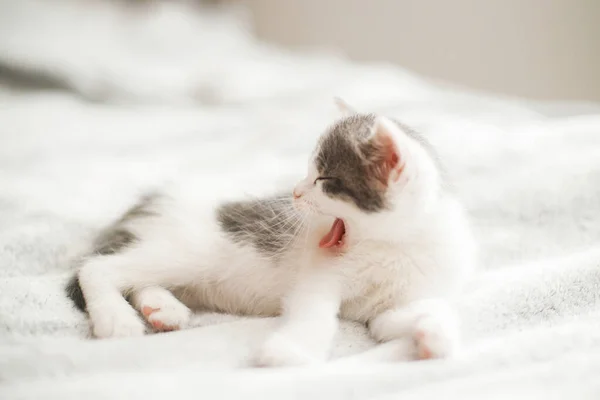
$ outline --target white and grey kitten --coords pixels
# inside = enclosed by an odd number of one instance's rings
[[[322,135],[310,160],[306,177],[288,194],[265,199],[214,204],[208,207],[199,207],[196,201],[173,195],[156,194],[147,196],[98,237],[94,256],[87,258],[67,288],[70,296],[81,309],[87,309],[96,338],[144,335],[147,322],[156,332],[186,328],[192,309],[211,309],[229,313],[265,316],[281,315],[278,328],[263,343],[254,359],[257,366],[296,365],[327,360],[339,317],[366,323],[373,337],[378,341],[410,340],[410,354],[396,354],[397,359],[446,357],[452,353],[458,344],[458,321],[447,300],[454,294],[474,265],[474,245],[462,208],[454,196],[445,189],[438,163],[430,145],[412,130],[383,116],[355,113],[349,112]]]

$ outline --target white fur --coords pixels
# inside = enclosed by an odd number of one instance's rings
[[[281,315],[279,326],[257,350],[254,363],[261,366],[297,365],[327,360],[329,348],[337,328],[337,316],[368,323],[373,336],[380,341],[410,340],[414,342],[409,354],[396,354],[395,359],[444,357],[452,354],[458,345],[458,322],[448,302],[473,266],[473,242],[461,208],[453,197],[441,189],[440,176],[431,158],[420,145],[389,121],[380,117],[373,134],[390,134],[401,154],[404,168],[397,182],[389,182],[393,210],[366,214],[351,204],[329,198],[322,192],[312,161],[307,176],[295,187],[297,208],[311,209],[300,237],[294,241],[280,258],[266,257],[249,245],[235,243],[221,231],[212,206],[201,207],[198,200],[176,195],[163,205],[160,216],[131,226],[141,240],[134,246],[119,254],[91,259],[82,267],[79,274],[95,336],[102,337],[142,335],[145,327],[120,292],[133,287],[134,305],[141,311],[145,305],[161,310],[149,318],[160,318],[165,325],[185,326],[189,317],[188,308],[210,308],[232,313],[270,316]],[[318,248],[318,242],[330,228],[334,216],[342,218],[346,225],[345,252],[339,256]],[[185,288],[174,290],[183,304],[163,288]]]

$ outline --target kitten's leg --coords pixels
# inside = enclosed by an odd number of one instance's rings
[[[183,304],[167,289],[157,286],[152,286],[135,291],[132,295],[132,302],[135,308],[139,311],[155,330],[160,331],[171,331],[185,328],[188,325],[191,313],[190,309]]]
[[[301,278],[293,289],[283,301],[283,310],[279,327],[269,336],[260,349],[254,360],[256,366],[275,366],[298,365],[324,361],[328,358],[329,350],[338,326],[337,315],[341,301],[337,283],[334,277],[324,271],[314,272]]]
[[[147,248],[130,248],[122,253],[91,258],[83,265],[78,274],[80,283],[86,302],[86,306],[92,325],[94,335],[99,338],[133,336],[142,335],[145,331],[145,325],[137,313],[125,299],[123,293],[136,291],[142,288],[175,284],[174,278],[186,275],[174,267],[166,268],[167,262],[163,262]]]
[[[459,321],[455,312],[446,301],[430,299],[411,302],[406,306],[386,311],[372,319],[369,324],[369,328],[373,337],[379,341],[386,342],[409,337],[414,341],[417,359],[443,358],[453,355],[457,350],[459,343]],[[398,358],[405,359],[407,355],[402,353]]]
[[[86,302],[86,307],[92,326],[93,336],[100,338],[136,336],[143,335],[145,331],[145,325],[141,320],[136,312],[125,299],[115,282],[119,270],[127,268],[126,259],[121,255],[111,255],[92,258],[83,265],[78,274],[80,283]]]

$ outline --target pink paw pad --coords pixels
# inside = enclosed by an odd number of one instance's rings
[[[422,360],[426,360],[434,358],[431,351],[424,343],[426,340],[426,333],[422,331],[417,331],[414,336],[417,346],[417,350],[418,359]]]
[[[153,308],[145,305],[142,309],[142,313],[155,330],[164,332],[169,331],[177,330],[180,328],[177,326],[172,326],[164,324],[163,322],[157,319],[151,319],[151,315],[161,310],[160,308]]]
[[[147,318],[153,313],[160,310],[160,308],[153,308],[148,306],[144,306],[142,309],[142,311],[143,315]]]

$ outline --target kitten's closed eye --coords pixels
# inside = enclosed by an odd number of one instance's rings
[[[320,181],[332,180],[339,181],[339,179],[334,177],[319,177],[315,179],[314,184],[316,185],[317,182]]]

